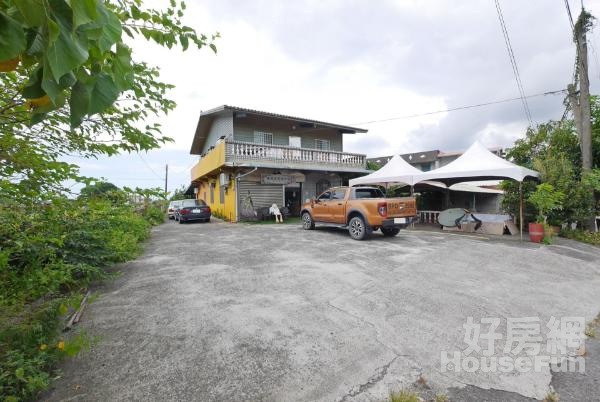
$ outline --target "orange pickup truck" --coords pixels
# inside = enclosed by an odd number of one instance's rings
[[[315,224],[347,228],[351,237],[356,240],[362,240],[369,236],[373,230],[380,229],[385,236],[394,236],[398,234],[401,228],[408,226],[415,218],[417,214],[415,197],[393,198],[386,198],[380,189],[372,187],[334,187],[320,194],[316,199],[312,199],[302,206],[301,213],[302,226],[306,230],[314,229]]]

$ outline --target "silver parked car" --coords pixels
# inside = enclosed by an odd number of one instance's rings
[[[178,200],[174,201],[170,201],[168,208],[168,218],[171,219],[175,219],[175,213],[176,209],[180,207],[183,200]]]

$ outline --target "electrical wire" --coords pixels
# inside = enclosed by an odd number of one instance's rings
[[[497,104],[520,100],[522,100],[522,96],[499,100],[476,104],[462,106],[440,110],[421,113],[388,118],[378,120],[366,121],[351,124],[353,125],[362,125],[378,123],[390,121],[406,119],[431,115],[461,110],[463,110],[481,107]],[[560,90],[556,90],[524,96],[524,99],[550,95],[554,95],[567,92],[565,88]]]
[[[519,91],[525,114],[530,125],[533,126],[533,122],[530,110],[524,93],[524,89],[522,83],[516,60],[511,44],[506,25],[503,16],[499,2],[499,0],[495,0],[496,9],[503,34],[509,57],[517,85]]]
[[[564,0],[565,2],[566,9],[572,32],[574,33],[574,24],[570,7],[568,0]]]
[[[156,173],[156,172],[141,155],[140,153],[137,153],[138,156],[144,163],[149,169],[157,178],[157,179],[164,180],[164,177],[162,177]]]

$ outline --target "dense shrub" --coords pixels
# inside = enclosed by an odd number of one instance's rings
[[[590,244],[600,246],[600,232],[592,232],[580,230],[573,230],[565,229],[560,232],[561,236]]]
[[[33,398],[48,385],[53,364],[64,355],[76,353],[87,342],[84,337],[61,339],[59,318],[75,307],[80,299],[80,290],[94,280],[106,277],[106,267],[135,258],[141,251],[140,242],[149,236],[151,226],[164,221],[164,214],[158,206],[151,205],[138,211],[134,205],[103,197],[74,199],[58,198],[48,202],[29,205],[0,202],[0,400],[25,400]]]
[[[157,225],[165,221],[165,213],[163,209],[155,205],[151,205],[145,209],[143,213],[143,217],[152,225]]]

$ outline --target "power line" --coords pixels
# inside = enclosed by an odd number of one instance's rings
[[[440,110],[408,115],[394,117],[377,120],[354,123],[351,125],[363,125],[398,120],[420,117],[442,113],[475,108],[514,101],[522,100],[521,96],[517,97],[499,100],[476,104],[462,106]],[[550,95],[555,95],[561,93],[565,93],[567,89],[562,89],[560,90],[551,91],[530,95],[523,96],[527,99],[531,98]]]
[[[570,7],[568,0],[564,0],[565,2],[566,9],[568,16],[571,28],[571,29],[574,33],[574,24]]]
[[[525,95],[516,60],[510,41],[508,33],[501,9],[499,2],[499,0],[495,0],[496,8],[504,38],[507,49],[515,78],[525,113],[530,125],[533,126],[533,122],[531,114]]]
[[[125,180],[130,181],[161,181],[161,182],[165,179],[163,178],[145,178],[133,177],[129,178],[119,177],[110,177],[110,180],[113,181],[121,181]]]
[[[140,153],[137,153],[138,156],[156,177],[162,181],[163,179],[164,181],[164,177],[161,176],[156,173],[156,172],[147,162],[141,155]]]

